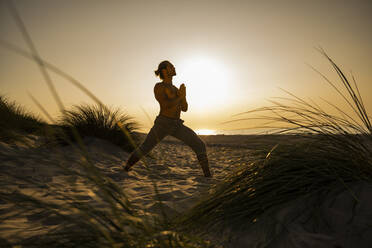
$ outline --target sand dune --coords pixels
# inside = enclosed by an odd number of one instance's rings
[[[191,149],[174,139],[168,138],[162,142],[151,152],[151,156],[144,159],[134,166],[133,170],[128,173],[124,172],[122,168],[129,155],[118,147],[106,141],[90,137],[83,140],[92,163],[104,174],[109,177],[122,187],[133,205],[145,212],[160,215],[162,209],[169,218],[174,217],[192,207],[211,186],[221,181],[239,165],[248,165],[253,159],[253,151],[259,149],[265,149],[269,150],[272,145],[284,141],[288,143],[288,139],[283,136],[272,136],[264,142],[255,136],[202,136],[206,140],[213,178],[204,178],[195,156]],[[363,239],[358,238],[356,231],[368,224],[372,224],[372,203],[371,199],[372,191],[370,185],[361,186],[355,185],[363,202],[357,209],[352,209],[352,200],[345,190],[334,193],[329,202],[322,206],[322,215],[327,216],[324,220],[334,227],[341,226],[339,232],[334,234],[325,231],[326,223],[321,228],[327,235],[317,232],[321,230],[312,222],[305,223],[304,219],[312,215],[306,212],[306,204],[301,205],[297,202],[283,206],[281,211],[273,213],[269,217],[258,222],[257,228],[249,232],[239,233],[239,238],[232,244],[226,244],[226,247],[261,247],[262,240],[267,240],[269,234],[261,233],[264,226],[276,219],[276,223],[286,222],[296,214],[299,214],[285,230],[278,225],[275,244],[269,247],[328,247],[333,244],[347,244],[333,247],[353,247],[352,244],[358,244],[362,248],[369,241],[368,234],[372,234],[370,229],[361,234]],[[10,144],[0,142],[1,186],[10,189],[17,189],[23,192],[36,194],[46,194],[32,184],[12,181],[6,174],[25,175],[43,184],[47,183],[60,184],[63,192],[77,195],[78,200],[90,202],[100,209],[106,206],[100,202],[96,201],[96,197],[88,185],[65,172],[61,167],[78,168],[82,155],[74,146],[44,146],[40,137],[30,136],[26,142]],[[42,234],[59,225],[64,220],[48,211],[31,213],[25,217],[14,217],[0,223],[0,238],[4,240],[13,241],[20,237],[24,238]],[[1,200],[0,205],[0,214],[3,218],[11,212],[10,206]],[[353,220],[348,217],[352,211],[357,211]],[[308,200],[307,204],[317,204],[313,198]],[[45,199],[49,197],[55,201],[51,195],[40,195]],[[158,188],[158,195],[154,191],[154,182]],[[353,231],[345,225],[354,227]]]
[[[162,202],[163,206],[168,217],[172,217],[190,208],[209,187],[220,180],[236,166],[249,162],[249,149],[245,148],[223,147],[209,147],[208,150],[214,178],[207,178],[203,177],[202,171],[192,150],[188,147],[171,139],[160,143],[151,153],[151,157],[147,157],[137,163],[128,174],[121,168],[130,155],[118,147],[106,141],[91,137],[84,140],[89,157],[96,167],[122,187],[132,203],[139,208],[154,214],[160,214],[159,202],[155,199],[154,182],[157,186],[159,191],[158,196]],[[27,142],[20,142],[12,144],[0,143],[0,152],[1,170],[16,175],[24,175],[41,183],[60,183],[63,188],[64,192],[78,194],[78,199],[95,202],[95,197],[87,185],[76,180],[73,176],[66,174],[60,165],[70,168],[79,167],[79,161],[83,155],[74,147],[66,146],[44,147],[39,137],[30,136]],[[47,212],[40,214],[35,214],[22,219],[13,218],[0,224],[1,237],[5,239],[14,240],[14,234],[20,231],[17,235],[21,237],[26,237],[42,233],[39,221],[45,226],[55,226],[59,224],[59,219]],[[34,185],[23,182],[15,182],[3,175],[1,184],[13,189],[18,189],[23,192],[32,193],[39,191]],[[1,213],[6,214],[9,205],[0,202]],[[66,183],[71,181],[71,186]]]

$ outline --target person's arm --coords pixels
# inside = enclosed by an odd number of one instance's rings
[[[180,87],[179,92],[178,90],[178,95],[184,95],[184,96],[181,101],[181,109],[184,113],[185,112],[188,110],[188,104],[186,100],[186,88],[184,84],[183,83]]]
[[[182,95],[177,95],[175,98],[171,99],[168,97],[165,91],[165,87],[164,87],[159,84],[157,84],[156,86],[155,84],[154,91],[155,97],[162,107],[167,108],[165,109],[171,108],[179,104],[185,96],[181,94]]]

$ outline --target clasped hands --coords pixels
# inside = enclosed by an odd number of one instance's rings
[[[181,84],[179,90],[177,91],[177,95],[182,97],[186,97],[186,88],[184,84]]]

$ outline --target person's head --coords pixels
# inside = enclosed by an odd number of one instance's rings
[[[162,61],[158,66],[158,68],[155,72],[155,75],[160,77],[160,79],[164,79],[166,77],[171,77],[176,75],[175,67],[170,62],[165,60],[166,61]]]

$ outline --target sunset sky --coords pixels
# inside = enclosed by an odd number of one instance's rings
[[[159,106],[153,95],[153,85],[160,80],[155,76],[154,71],[161,60],[169,60],[176,66],[177,75],[172,82],[177,86],[185,82],[190,110],[181,116],[187,126],[195,130],[208,129],[226,133],[230,130],[254,126],[251,122],[222,123],[234,119],[232,115],[266,105],[272,97],[286,96],[279,88],[287,90],[300,97],[321,102],[320,98],[324,98],[342,106],[341,100],[319,75],[310,68],[309,64],[336,81],[337,76],[328,63],[313,47],[321,46],[347,74],[353,73],[363,96],[367,110],[372,111],[372,1],[350,0],[289,1],[211,0],[126,1],[102,0],[16,0],[15,4],[42,58],[76,78],[108,106],[120,107],[139,122],[144,132],[148,131],[159,111]],[[25,106],[32,112],[43,115],[27,94],[31,93],[55,118],[60,112],[36,64],[0,46],[0,94]],[[0,39],[28,49],[3,0],[0,4]],[[51,72],[52,79],[66,107],[83,103],[94,103],[85,94],[65,80]]]

